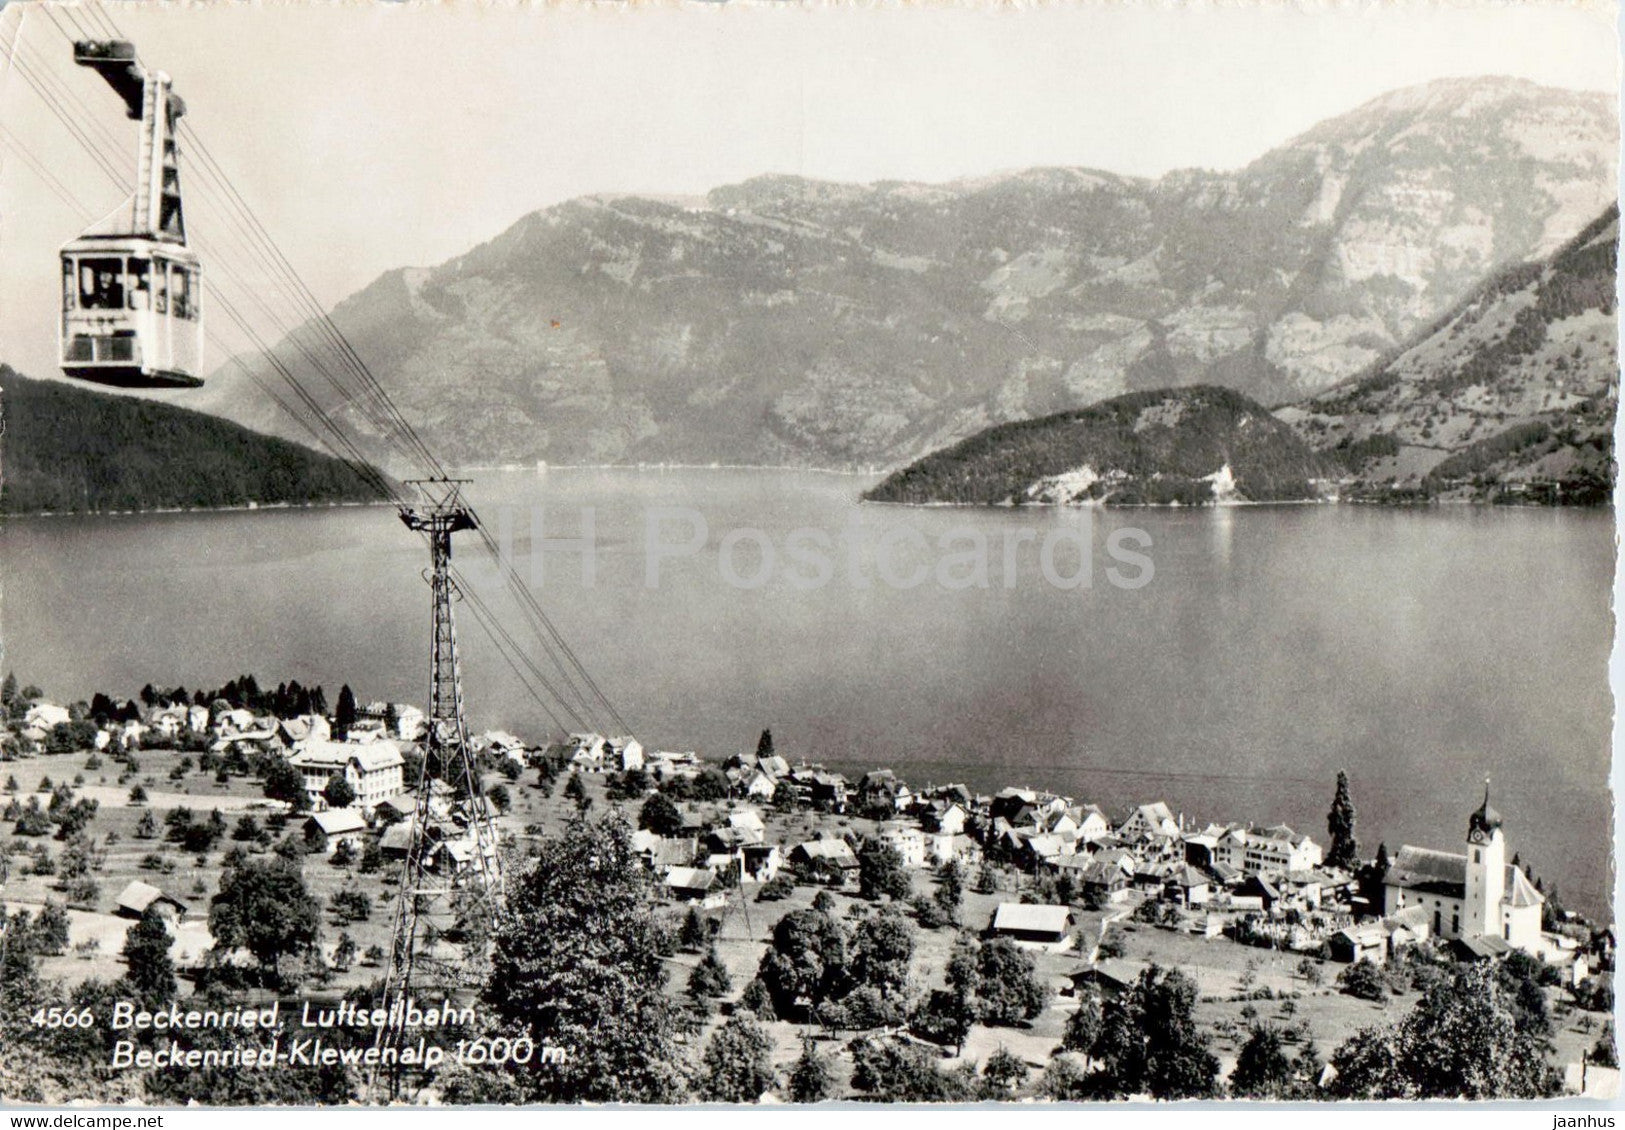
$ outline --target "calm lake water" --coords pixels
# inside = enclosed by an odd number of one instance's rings
[[[576,537],[583,507],[593,507],[595,555],[590,586],[576,552],[549,551],[538,595],[644,743],[725,757],[771,725],[779,751],[846,767],[897,766],[914,784],[962,780],[982,788],[1022,783],[1055,788],[1111,808],[1160,797],[1193,819],[1285,821],[1323,841],[1335,770],[1349,770],[1363,846],[1409,842],[1456,850],[1488,775],[1513,849],[1572,903],[1600,913],[1611,889],[1608,651],[1611,643],[1612,513],[1458,507],[1408,511],[1343,505],[1096,514],[1093,585],[1064,591],[1045,581],[1035,540],[1078,516],[1036,511],[907,510],[856,504],[867,479],[793,472],[560,470],[482,474],[474,496],[489,521],[512,506],[516,557],[529,570],[533,506],[545,506],[548,537]],[[215,686],[238,673],[355,688],[359,698],[425,699],[428,610],[422,543],[387,508],[11,520],[3,531],[3,665],[61,700],[103,690],[129,697],[145,683]],[[541,737],[553,727],[467,614],[458,621],[472,722]],[[878,576],[876,543],[892,530],[895,576],[941,560],[940,537],[953,530],[986,538],[988,587],[894,586]],[[664,563],[659,585],[647,586],[649,508],[698,510],[709,530],[702,549]],[[1108,582],[1105,536],[1122,526],[1150,535],[1151,583],[1129,591]],[[834,549],[829,583],[808,588],[810,570],[787,559],[793,529],[824,530]],[[743,589],[725,577],[718,553],[730,529],[760,531],[732,539],[736,580],[769,566],[762,586]],[[505,611],[470,539],[459,551],[472,581]],[[695,532],[691,520],[669,519],[659,531],[672,544]],[[1077,562],[1061,551],[1055,568],[1071,574]]]

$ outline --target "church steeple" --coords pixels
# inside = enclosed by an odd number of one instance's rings
[[[1490,804],[1490,780],[1486,776],[1483,802],[1479,808],[1471,814],[1469,820],[1468,839],[1477,843],[1502,826],[1501,816]]]

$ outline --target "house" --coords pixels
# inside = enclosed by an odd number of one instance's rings
[[[842,839],[832,838],[805,841],[792,847],[789,856],[790,862],[817,869],[824,868],[833,868],[843,871],[855,870],[859,867],[857,859],[850,846]]]
[[[374,806],[373,816],[380,824],[386,827],[408,820],[416,810],[416,799],[412,794],[404,793],[384,798]]]
[[[325,717],[313,713],[279,720],[276,729],[278,739],[288,748],[297,751],[307,742],[312,740],[323,741],[331,740],[331,725]]]
[[[783,864],[783,855],[778,845],[762,843],[745,844],[740,850],[740,855],[744,876],[752,881],[763,882],[769,881],[777,875]]]
[[[1020,837],[1012,855],[1017,865],[1027,871],[1036,871],[1043,866],[1067,854],[1073,854],[1073,844],[1054,834],[1046,834],[1025,836],[1013,831],[1012,836]]]
[[[1501,815],[1490,805],[1488,781],[1481,806],[1469,816],[1465,853],[1453,853],[1405,845],[1397,854],[1384,878],[1384,912],[1390,914],[1405,907],[1422,906],[1432,914],[1431,933],[1444,940],[1494,938],[1531,954],[1540,951],[1543,896],[1531,884],[1520,867],[1507,863]]]
[[[1081,999],[1093,998],[1105,1001],[1116,1000],[1129,990],[1137,981],[1137,974],[1132,967],[1115,960],[1106,960],[1082,966],[1068,975],[1073,995]]]
[[[1282,901],[1283,895],[1281,890],[1274,881],[1257,874],[1251,874],[1234,888],[1234,896],[1247,899],[1257,899],[1259,907],[1267,912],[1273,909],[1276,904]],[[1235,905],[1235,897],[1231,902]]]
[[[1082,842],[1093,842],[1098,841],[1110,834],[1112,830],[1110,823],[1102,809],[1095,805],[1083,805],[1074,815],[1077,825],[1078,838]]]
[[[597,733],[571,733],[564,744],[568,754],[568,763],[572,771],[595,773],[604,771],[606,764],[606,753],[607,739]]]
[[[922,823],[928,831],[950,836],[956,836],[964,833],[967,827],[970,815],[967,809],[957,801],[945,800],[931,802],[922,815]]]
[[[606,768],[622,772],[645,769],[644,747],[636,738],[629,735],[624,735],[604,740],[604,760]]]
[[[1206,874],[1189,864],[1176,864],[1174,871],[1165,879],[1164,886],[1165,897],[1186,907],[1200,906],[1208,902],[1211,891],[1211,880]]]
[[[417,740],[427,732],[427,718],[422,710],[412,704],[371,701],[357,711],[357,720],[351,731],[352,735],[367,733],[409,741]]]
[[[380,851],[386,859],[405,859],[410,847],[412,830],[410,823],[401,822],[393,824],[384,829],[379,841]]]
[[[958,834],[930,834],[927,838],[927,850],[928,860],[932,865],[941,866],[953,861],[965,866],[975,866],[981,863],[983,855],[981,846],[970,835]]]
[[[759,813],[750,809],[739,809],[729,812],[727,819],[728,826],[741,835],[743,843],[761,843],[765,838],[766,825]]]
[[[778,788],[778,779],[759,769],[739,770],[739,779],[734,782],[735,791],[742,796],[756,801],[771,802],[774,798]]]
[[[57,725],[67,723],[72,719],[68,709],[49,703],[36,703],[25,712],[21,734],[30,741],[42,742]]]
[[[707,868],[685,867],[670,867],[663,881],[669,896],[676,901],[694,904],[708,904],[717,888],[717,878],[714,872]]]
[[[698,854],[698,840],[692,837],[661,837],[644,829],[632,833],[631,844],[633,851],[639,855],[650,869],[659,873],[673,866],[691,866]]]
[[[1181,833],[1179,825],[1166,803],[1160,801],[1139,806],[1117,829],[1117,834],[1126,840],[1132,840],[1163,837],[1179,837]]]
[[[1056,944],[1066,939],[1073,925],[1073,915],[1070,907],[1040,904],[1002,903],[997,908],[990,924],[990,930],[993,935],[1024,942]]]
[[[912,827],[888,826],[880,830],[880,837],[883,842],[893,847],[898,853],[905,867],[914,868],[924,868],[927,864],[926,834],[920,829]]]
[[[988,817],[993,820],[1003,819],[1012,827],[1023,827],[1032,822],[1038,811],[1038,794],[1031,789],[1009,787],[1002,790],[990,800]]]
[[[1120,902],[1126,897],[1135,869],[1133,858],[1126,853],[1116,852],[1108,856],[1096,856],[1081,874],[1084,896],[1097,905],[1104,905]]]
[[[1364,960],[1379,965],[1385,964],[1388,954],[1389,933],[1381,925],[1364,925],[1340,930],[1327,939],[1332,960],[1351,964]]]
[[[367,830],[367,823],[359,810],[348,807],[338,809],[327,809],[313,814],[305,820],[304,827],[307,837],[319,837],[325,854],[331,854],[346,842],[358,847]]]
[[[364,742],[308,741],[300,752],[287,760],[303,774],[307,798],[312,809],[318,812],[327,807],[324,791],[332,779],[343,776],[355,794],[355,804],[368,814],[382,800],[399,794],[403,788],[404,757],[394,742],[388,738]]]
[[[906,811],[912,803],[913,795],[906,783],[897,778],[895,772],[889,769],[870,771],[860,779],[857,790],[860,807],[865,810],[876,809],[886,809],[893,812]]]
[[[156,887],[139,880],[131,880],[115,899],[116,913],[122,917],[140,919],[150,907],[156,907],[161,914],[173,921],[183,920],[187,912],[186,904]]]

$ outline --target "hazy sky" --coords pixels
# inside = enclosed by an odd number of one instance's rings
[[[1448,76],[1505,73],[1572,88],[1617,89],[1615,11],[1611,5],[1501,4],[1184,7],[1115,3],[1007,8],[705,4],[673,6],[361,5],[223,4],[192,8],[121,2],[111,11],[148,63],[168,69],[190,108],[189,120],[323,301],[336,301],[394,265],[436,263],[492,236],[528,211],[586,192],[690,193],[769,171],[847,180],[942,179],[1041,164],[1083,165],[1152,176],[1180,166],[1237,167],[1321,120],[1394,88]],[[9,149],[0,148],[0,358],[40,374],[54,364],[55,249],[83,225]],[[45,70],[133,154],[134,134],[114,96],[91,72],[73,67],[65,37],[84,10],[54,5],[55,24],[37,3],[14,3],[0,12],[0,51],[18,41],[24,65]],[[0,122],[99,215],[122,199],[14,72],[0,81]],[[181,152],[190,228],[205,241],[224,233]]]

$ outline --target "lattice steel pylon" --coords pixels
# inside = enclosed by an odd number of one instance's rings
[[[453,610],[459,592],[450,572],[452,534],[477,528],[472,512],[462,504],[461,488],[467,481],[441,478],[408,482],[420,495],[419,503],[401,505],[400,518],[407,527],[424,534],[431,548],[431,566],[425,575],[432,591],[431,692],[423,761],[393,920],[393,938],[380,1007],[404,1010],[414,998],[430,994],[437,999],[474,986],[482,979],[490,933],[503,891],[495,823],[468,742]],[[383,1049],[404,1039],[402,1025],[380,1026],[376,1043]],[[400,1071],[388,1072],[390,1098],[399,1092]]]

